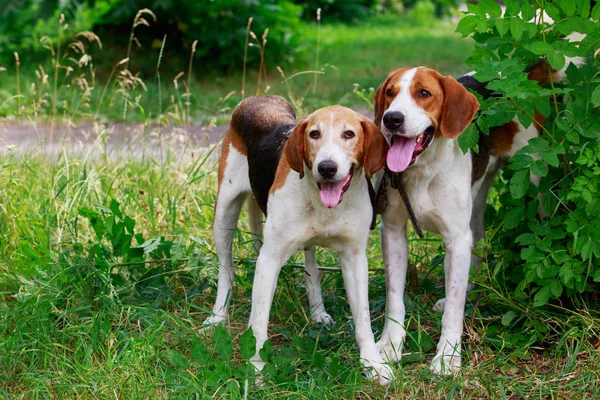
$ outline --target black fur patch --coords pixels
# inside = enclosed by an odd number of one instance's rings
[[[242,102],[234,114],[231,124],[243,141],[248,153],[249,178],[253,193],[261,210],[266,214],[269,191],[273,184],[278,164],[285,144],[291,131],[297,124],[294,111],[289,103],[280,96],[263,96],[246,99]]]

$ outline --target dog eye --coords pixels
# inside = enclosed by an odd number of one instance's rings
[[[387,89],[385,94],[390,97],[394,96],[394,93],[392,89],[390,88]]]
[[[312,139],[319,139],[320,137],[320,132],[318,130],[314,130],[309,132],[309,137]]]
[[[422,98],[424,98],[431,97],[432,95],[430,92],[424,89],[422,89],[418,91],[418,96]]]
[[[343,133],[343,138],[347,140],[355,137],[355,133],[352,131],[348,130]]]

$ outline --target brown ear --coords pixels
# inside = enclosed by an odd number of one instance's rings
[[[369,178],[385,166],[387,153],[389,146],[378,126],[369,120],[366,119],[361,121],[364,134],[364,142],[363,165],[366,176]]]
[[[300,174],[300,179],[302,179],[304,175],[304,169],[303,165],[304,155],[304,139],[307,122],[306,120],[301,120],[293,130],[284,147],[284,153],[288,163],[292,169]]]
[[[385,111],[385,100],[386,96],[385,94],[386,88],[391,78],[395,75],[398,70],[395,70],[389,74],[382,84],[378,87],[374,94],[373,98],[374,102],[374,121],[377,126],[381,126],[381,122],[383,115]]]
[[[472,120],[479,107],[478,99],[451,76],[447,76],[439,79],[444,92],[444,100],[440,128],[442,135],[448,138],[452,139],[457,137],[465,130]]]

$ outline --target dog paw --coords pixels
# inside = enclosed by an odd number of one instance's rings
[[[384,360],[391,362],[398,362],[401,360],[402,352],[401,354],[402,348],[402,341],[398,342],[387,340],[383,340],[383,339],[376,343],[376,345],[380,354]]]
[[[311,315],[311,317],[316,323],[320,323],[328,327],[332,326],[334,321],[332,317],[326,312],[325,311],[321,311],[321,312]]]
[[[437,354],[431,364],[429,368],[432,373],[439,375],[443,375],[447,376],[456,374],[460,371],[461,365],[461,355],[443,355]]]
[[[394,375],[393,371],[390,365],[386,363],[376,361],[372,361],[364,360],[363,363],[365,367],[365,374],[367,379],[377,381],[381,386],[386,386],[393,381]]]
[[[441,298],[443,299],[439,299],[433,307],[433,310],[437,312],[443,312],[445,307],[446,299],[447,298]]]
[[[209,331],[214,327],[217,325],[223,324],[226,320],[226,316],[218,315],[213,315],[205,320],[199,330],[200,334],[201,333]]]

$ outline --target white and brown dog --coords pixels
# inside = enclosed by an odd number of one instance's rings
[[[489,135],[480,134],[479,153],[462,154],[456,139],[468,126],[479,107],[477,99],[466,88],[476,91],[485,98],[491,95],[484,85],[467,74],[457,80],[449,76],[444,77],[434,70],[420,67],[399,69],[391,73],[375,92],[375,121],[391,146],[387,156],[387,167],[393,173],[399,173],[419,223],[427,230],[441,234],[446,250],[444,262],[446,298],[437,302],[436,309],[443,311],[441,336],[430,369],[436,373],[450,374],[458,371],[461,365],[461,341],[464,311],[470,266],[479,264],[481,259],[471,254],[472,245],[484,236],[484,212],[488,192],[501,165],[532,138],[539,135],[545,118],[536,112],[534,122],[528,129],[515,120],[501,126],[490,128]],[[386,319],[383,333],[378,345],[383,355],[393,361],[399,360],[406,333],[404,328],[405,308],[403,299],[408,258],[406,227],[409,216],[399,194],[390,187],[390,179],[378,177],[387,196],[388,205],[382,215],[382,251],[386,269],[387,292]],[[559,78],[557,71],[549,71],[548,65],[542,62],[527,69],[528,78],[541,84]],[[536,185],[539,181],[532,176],[532,182]]]
[[[444,77],[435,71],[427,68],[404,68],[391,73],[375,92],[375,121],[391,146],[387,156],[387,167],[393,172],[402,172],[402,180],[418,221],[424,229],[441,234],[446,247],[445,270],[446,304],[442,321],[442,331],[431,370],[437,373],[451,373],[461,366],[460,352],[464,310],[468,280],[472,242],[470,223],[473,200],[471,188],[471,157],[462,153],[456,139],[470,123],[479,107],[477,99],[452,77]],[[388,205],[382,215],[382,251],[386,270],[387,292],[386,317],[383,334],[378,344],[382,355],[393,361],[399,360],[406,333],[404,328],[405,308],[403,299],[408,259],[408,248],[406,227],[409,216],[398,193],[389,186],[387,190]],[[382,184],[390,185],[388,178]]]
[[[368,266],[366,250],[373,209],[367,179],[384,166],[388,146],[379,129],[373,122],[349,109],[339,106],[325,107],[297,123],[293,110],[287,101],[277,96],[247,98],[234,110],[229,129],[224,139],[218,174],[219,185],[215,210],[213,233],[219,260],[219,277],[216,303],[207,324],[219,323],[226,318],[235,271],[232,265],[232,240],[244,199],[251,199],[250,215],[251,231],[259,232],[258,208],[268,215],[264,228],[264,240],[256,265],[249,324],[257,340],[257,352],[252,362],[259,370],[265,365],[258,354],[266,339],[270,310],[280,270],[289,257],[299,250],[306,249],[305,263],[307,287],[312,319],[329,324],[333,321],[324,309],[315,255],[315,246],[329,247],[339,253],[343,278],[356,329],[356,335],[362,362],[382,384],[387,384],[392,377],[392,372],[376,346],[371,328],[368,298]]]

